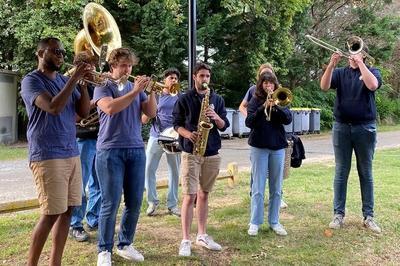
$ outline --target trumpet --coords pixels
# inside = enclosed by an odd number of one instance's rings
[[[149,93],[153,91],[157,93],[162,93],[163,89],[168,87],[164,84],[156,81],[156,79],[154,75],[152,75],[150,80],[146,86],[145,91]],[[130,78],[134,79],[134,80],[138,78],[137,76],[130,75],[126,75],[115,81],[117,82],[119,87],[121,86],[125,86],[125,85],[129,79]],[[171,96],[174,96],[178,94],[180,90],[180,83],[176,83],[169,87],[170,91]]]
[[[103,77],[102,74],[93,70],[94,71],[90,71],[90,73],[92,76],[92,78],[91,79],[87,78],[83,78],[81,81],[92,84],[92,85],[97,86],[103,86],[106,84],[107,80],[107,78]],[[65,63],[64,63],[69,69],[65,74],[67,76],[71,76],[74,72],[76,69],[76,68],[73,64]]]
[[[276,105],[283,107],[284,107],[290,104],[293,100],[293,96],[291,92],[288,88],[279,87],[279,88],[272,92],[268,93],[267,100],[265,101],[274,101]],[[267,105],[264,110],[265,116],[266,114],[266,119],[267,121],[271,121],[272,106],[271,105]]]
[[[364,43],[362,39],[360,37],[356,36],[352,36],[347,39],[346,43],[347,49],[348,47],[348,52],[343,51],[340,49],[336,47],[317,38],[310,35],[305,35],[305,37],[315,44],[330,51],[341,54],[343,56],[349,59],[353,59],[350,57],[357,54],[362,53],[363,57],[367,59],[370,65],[374,65],[375,59],[370,55],[367,52],[363,51],[364,47]]]

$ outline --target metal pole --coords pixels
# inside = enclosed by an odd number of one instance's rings
[[[197,42],[196,33],[197,28],[196,21],[197,16],[196,15],[196,0],[189,0],[189,25],[188,34],[189,38],[188,55],[188,81],[189,89],[193,88],[193,71],[196,61],[196,46]]]

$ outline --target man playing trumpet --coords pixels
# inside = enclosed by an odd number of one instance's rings
[[[115,224],[122,193],[124,193],[125,207],[122,214],[116,253],[126,259],[136,261],[144,261],[143,255],[133,247],[133,242],[143,197],[145,176],[145,163],[146,159],[143,140],[141,134],[141,112],[152,119],[156,114],[156,101],[154,91],[148,97],[143,91],[151,79],[145,76],[138,76],[133,83],[129,81],[123,84],[119,84],[115,81],[130,75],[133,66],[137,64],[138,59],[128,48],[118,48],[111,52],[108,60],[111,72],[111,79],[107,80],[106,85],[101,87],[96,87],[94,94],[94,101],[98,108],[100,125],[96,156],[96,171],[98,175],[102,198],[99,221],[98,236],[98,265],[111,265],[111,255],[114,243]]]
[[[150,136],[147,144],[146,155],[146,160],[145,183],[148,206],[146,213],[149,216],[154,215],[158,206],[159,202],[157,195],[156,184],[156,173],[161,157],[164,152],[163,148],[158,142],[159,136],[164,130],[173,126],[173,117],[172,113],[174,105],[178,99],[178,95],[172,95],[170,88],[174,85],[179,83],[180,73],[178,69],[174,68],[170,68],[164,71],[164,82],[165,86],[157,100],[158,101],[156,117],[152,121],[152,125],[150,131]],[[169,214],[180,217],[180,211],[178,205],[179,168],[180,162],[180,153],[166,153],[166,157],[168,166],[168,185],[167,208]],[[142,123],[147,123],[150,119],[144,114],[142,117]]]
[[[39,41],[36,52],[38,63],[38,68],[25,76],[21,84],[21,95],[24,101],[29,119],[27,134],[29,146],[29,165],[34,177],[41,212],[41,216],[33,231],[30,245],[27,265],[37,265],[44,245],[51,230],[52,232],[52,245],[49,265],[60,265],[69,227],[73,206],[81,206],[81,171],[78,147],[76,143],[75,113],[82,117],[86,117],[89,112],[89,96],[86,88],[77,86],[79,80],[89,73],[91,67],[84,63],[79,64],[70,79],[58,73],[64,61],[65,51],[60,40],[52,36]]]

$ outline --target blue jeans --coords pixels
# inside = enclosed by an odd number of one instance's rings
[[[264,199],[265,189],[267,178],[269,183],[269,194],[268,217],[268,222],[271,227],[274,227],[279,224],[279,211],[280,207],[283,178],[284,159],[285,155],[285,149],[273,150],[262,148],[250,147],[250,156],[252,171],[252,176],[253,180],[251,192],[251,214],[250,223],[257,225],[263,224],[264,218]]]
[[[156,184],[156,173],[161,157],[164,152],[163,148],[158,144],[158,138],[150,136],[148,142],[146,151],[146,155],[145,184],[147,200],[150,203],[158,204],[159,202],[157,195]],[[168,184],[167,207],[172,208],[177,206],[178,202],[179,171],[180,161],[180,153],[175,154],[171,154],[165,153],[167,159],[168,169]]]
[[[99,221],[98,240],[98,248],[99,252],[106,250],[112,252],[114,241],[115,226],[117,213],[120,205],[121,196],[123,190],[125,207],[122,214],[120,228],[118,235],[118,248],[132,244],[141,208],[144,189],[144,185],[145,163],[146,161],[144,148],[116,148],[112,149],[98,150],[96,156],[96,170],[98,175],[102,197]]]
[[[84,218],[86,212],[86,219],[88,227],[97,227],[101,201],[101,194],[99,185],[98,180],[95,169],[96,141],[95,139],[77,139],[78,146],[80,154],[81,165],[82,171],[82,205],[74,208],[72,215],[70,224],[72,228],[77,229],[83,229],[83,225],[82,222]],[[88,187],[88,196],[86,191],[86,187]]]
[[[333,205],[335,214],[345,215],[345,209],[348,177],[351,167],[352,153],[354,149],[361,190],[362,206],[362,212],[364,217],[369,216],[373,216],[374,201],[372,165],[376,142],[376,124],[373,123],[357,125],[335,122],[333,126],[333,144],[336,164],[334,182],[334,201]]]

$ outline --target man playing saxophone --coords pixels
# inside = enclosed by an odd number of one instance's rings
[[[191,252],[190,229],[193,217],[193,212],[194,202],[197,196],[196,210],[196,214],[198,221],[198,230],[196,240],[196,244],[212,250],[220,251],[222,247],[206,234],[206,225],[208,213],[208,195],[211,191],[217,176],[218,176],[221,158],[218,152],[221,147],[221,140],[218,130],[223,131],[229,126],[229,122],[226,116],[226,111],[224,101],[222,97],[218,95],[208,87],[211,75],[211,68],[207,64],[201,63],[197,63],[193,72],[194,88],[181,95],[175,104],[173,113],[174,119],[173,125],[175,129],[179,134],[179,143],[182,148],[181,169],[183,200],[182,201],[181,218],[183,239],[180,245],[179,256],[190,256]],[[205,125],[209,130],[199,127],[199,125]],[[199,150],[195,151],[197,146],[205,146]],[[202,142],[205,145],[194,145]]]

